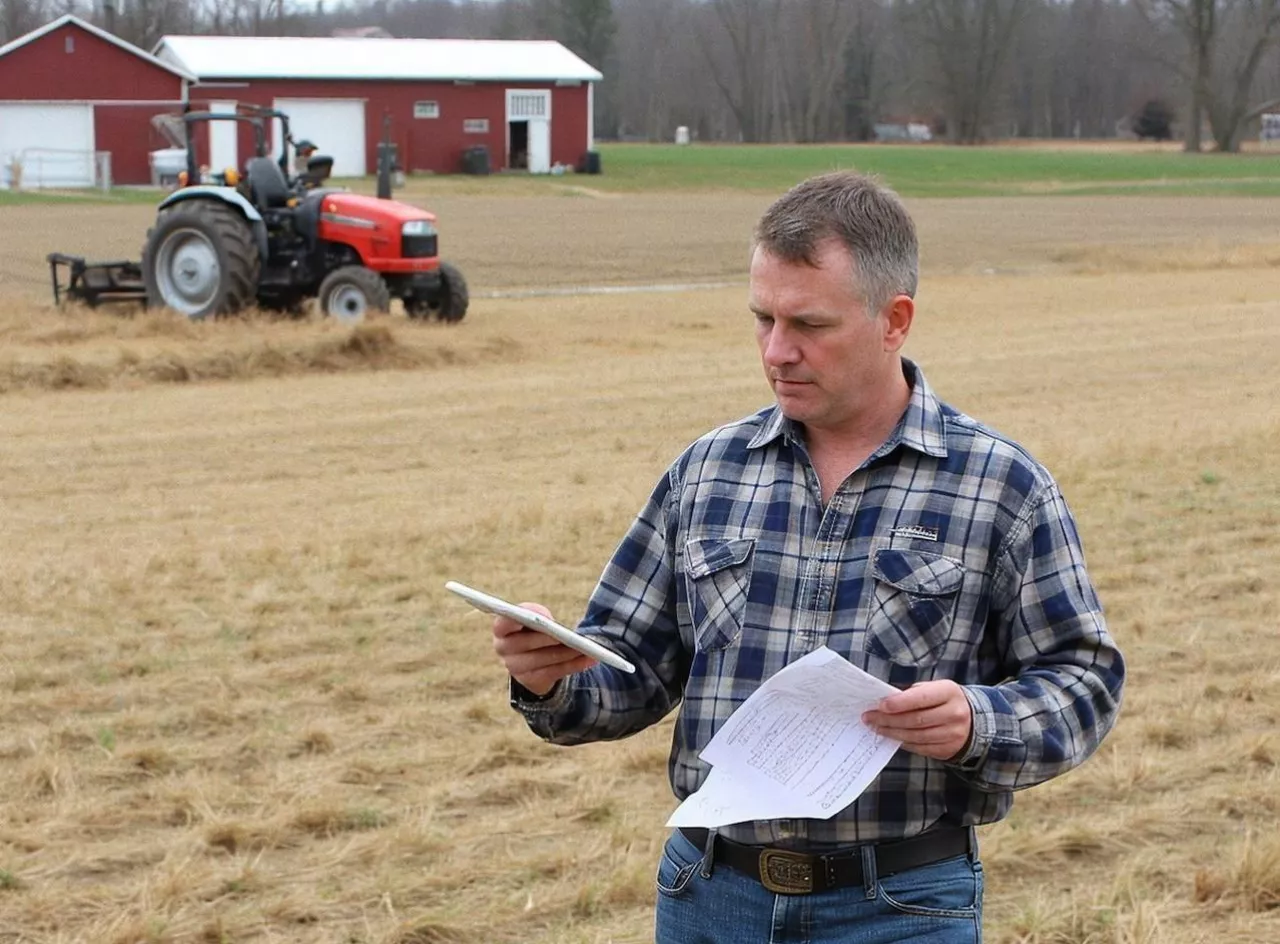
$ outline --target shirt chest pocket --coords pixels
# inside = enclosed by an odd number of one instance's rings
[[[687,541],[685,549],[686,565],[685,569],[686,591],[695,644],[699,651],[710,652],[726,648],[736,642],[742,632],[751,580],[752,561],[755,547],[754,539],[694,539]]]
[[[940,555],[916,551],[882,548],[875,553],[872,564],[874,593],[870,608],[867,648],[870,653],[893,663],[920,668],[932,666],[939,659],[951,635],[956,606],[966,571],[959,562]]]

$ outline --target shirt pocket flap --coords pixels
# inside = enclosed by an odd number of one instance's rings
[[[689,540],[686,545],[686,566],[688,575],[695,579],[703,578],[728,568],[745,564],[751,556],[755,542],[753,538],[724,540],[720,539],[701,539]]]
[[[873,572],[876,579],[910,594],[920,596],[941,596],[953,593],[961,587],[965,572],[963,566],[958,562],[940,555],[907,550],[883,548],[875,553]]]

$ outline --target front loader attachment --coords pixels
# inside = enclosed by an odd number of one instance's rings
[[[139,262],[126,261],[87,262],[84,258],[60,253],[51,253],[46,257],[49,264],[55,304],[60,306],[64,299],[84,302],[92,308],[103,302],[138,301],[146,304],[146,293]],[[68,271],[67,280],[62,283],[59,269],[65,266]]]

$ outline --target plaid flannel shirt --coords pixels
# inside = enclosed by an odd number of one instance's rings
[[[826,507],[799,431],[774,407],[714,431],[690,445],[663,477],[607,565],[579,627],[637,664],[634,676],[600,665],[563,681],[541,701],[513,685],[512,701],[536,734],[559,745],[625,737],[655,723],[680,703],[668,771],[674,794],[682,799],[697,790],[710,768],[697,755],[727,718],[766,678],[822,644],[898,688],[936,678],[961,683],[973,709],[973,732],[966,750],[946,763],[900,750],[858,800],[829,820],[772,820],[725,827],[720,833],[741,842],[818,848],[908,837],[938,825],[974,825],[996,821],[1009,812],[1013,792],[1066,772],[1093,752],[1115,721],[1125,670],[1090,582],[1073,518],[1052,476],[1018,445],[936,399],[918,368],[903,360],[912,398],[893,435],[836,490]]]

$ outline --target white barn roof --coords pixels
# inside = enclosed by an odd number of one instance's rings
[[[153,51],[158,58],[203,80],[240,79],[321,79],[455,81],[600,81],[602,74],[557,41],[513,41],[445,39],[399,39],[348,37],[274,37],[164,36]]]

